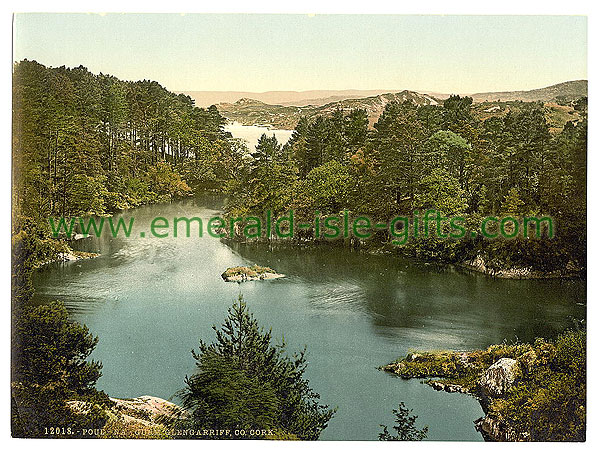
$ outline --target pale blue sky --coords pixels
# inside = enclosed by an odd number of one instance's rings
[[[93,72],[103,72],[128,80],[153,79],[172,90],[225,90],[246,91],[336,89],[406,89],[461,93],[538,88],[563,81],[587,78],[587,20],[580,16],[453,16],[265,15],[91,14],[17,14],[15,18],[14,60],[31,59],[50,66],[85,66]]]

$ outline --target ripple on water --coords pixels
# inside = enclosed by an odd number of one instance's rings
[[[364,300],[364,292],[361,287],[355,284],[347,283],[331,284],[320,285],[316,288],[311,288],[309,292],[309,299],[312,306],[319,309],[340,311],[340,309],[354,312],[358,311],[363,313],[364,309],[363,298]]]

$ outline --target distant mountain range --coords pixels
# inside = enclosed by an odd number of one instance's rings
[[[367,110],[370,126],[374,124],[388,102],[395,101],[403,102],[409,100],[418,105],[435,105],[442,102],[450,95],[439,93],[424,93],[406,90],[393,93],[376,90],[314,90],[301,92],[287,91],[272,91],[263,93],[190,91],[184,93],[195,99],[197,105],[202,106],[215,104],[222,115],[231,120],[246,125],[260,124],[279,129],[293,129],[301,116],[313,117],[319,115],[326,115],[338,109],[345,111],[359,108]],[[516,91],[477,93],[470,95],[476,104],[518,101],[532,102],[538,101],[555,105],[551,108],[560,114],[561,119],[556,121],[558,128],[569,118],[563,110],[568,107],[556,106],[557,102],[563,105],[587,95],[587,80],[577,80],[561,83],[543,88],[526,91]],[[483,106],[475,108],[482,117],[508,111],[506,106]]]
[[[561,83],[542,88],[525,91],[518,91],[496,92],[478,93],[470,95],[475,102],[494,101],[528,101],[526,102],[538,101],[549,102],[558,100],[562,100],[569,102],[587,96],[588,80],[575,80]]]
[[[220,113],[228,119],[246,125],[252,125],[257,124],[270,126],[277,129],[293,129],[301,116],[313,117],[319,115],[327,115],[337,110],[347,111],[355,109],[364,109],[368,113],[370,126],[374,123],[380,115],[386,104],[392,101],[402,102],[409,100],[418,105],[435,105],[442,101],[431,96],[405,90],[398,93],[390,93],[355,99],[343,99],[321,105],[291,106],[269,104],[253,99],[243,98],[234,103],[221,103],[216,105]]]
[[[398,92],[402,90],[391,90],[321,90],[299,91],[278,91],[256,92],[234,91],[186,91],[181,93],[187,94],[195,100],[197,106],[204,107],[220,103],[233,103],[243,98],[253,99],[268,104],[273,104],[287,106],[323,105],[328,103],[346,99],[355,99],[393,92]]]
[[[351,99],[355,100],[385,94],[402,92],[402,90],[311,90],[309,91],[272,91],[262,92],[230,91],[187,91],[181,92],[193,98],[199,107],[206,107],[214,104],[227,103],[234,103],[242,98],[252,99],[267,104],[286,106],[320,106],[343,100]],[[476,102],[493,101],[510,101],[514,100],[529,101],[542,101],[547,102],[552,101],[561,96],[565,97],[568,102],[587,95],[587,80],[575,80],[561,83],[543,88],[526,91],[489,92],[470,94]],[[426,95],[442,100],[448,98],[449,94],[419,91],[412,92]]]

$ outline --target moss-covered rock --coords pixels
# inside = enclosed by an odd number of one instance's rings
[[[259,266],[255,264],[252,266],[241,266],[231,267],[221,274],[224,281],[231,282],[240,282],[258,280],[264,280],[280,278],[284,277],[284,275],[279,273],[268,267]]]

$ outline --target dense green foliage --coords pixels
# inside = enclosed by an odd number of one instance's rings
[[[398,215],[411,217],[415,212],[423,214],[427,209],[437,209],[445,216],[462,216],[467,230],[477,230],[486,216],[552,216],[556,234],[554,239],[526,237],[521,226],[519,234],[512,240],[490,240],[481,236],[459,240],[442,240],[434,235],[410,240],[398,249],[402,252],[422,258],[459,262],[482,256],[489,268],[498,269],[522,266],[544,271],[562,269],[570,262],[571,268],[586,268],[585,247],[587,108],[580,102],[582,118],[576,124],[568,121],[560,133],[551,134],[542,103],[519,103],[519,108],[503,115],[482,120],[473,115],[472,98],[452,96],[441,105],[417,106],[409,102],[389,102],[371,131],[368,127],[367,112],[360,110],[346,112],[336,111],[332,115],[300,120],[290,140],[282,148],[265,135],[259,142],[247,168],[241,168],[228,188],[230,197],[227,209],[232,216],[252,212],[259,215],[268,210],[279,215],[292,209],[310,223],[317,210],[328,215],[346,210],[355,215],[367,215],[377,222],[386,222]],[[390,241],[389,231],[382,231],[377,236],[375,245]]]
[[[189,96],[172,94],[154,81],[125,82],[104,74],[94,75],[85,68],[48,68],[35,62],[25,60],[14,65],[13,80],[13,140],[14,170],[13,189],[14,211],[18,217],[31,217],[43,230],[49,216],[103,215],[142,204],[169,200],[190,194],[194,190],[212,190],[231,177],[231,168],[238,165],[240,146],[223,129],[225,121],[214,107],[206,109],[197,108]]]
[[[428,427],[424,426],[421,430],[416,427],[416,419],[419,418],[415,415],[411,415],[412,411],[411,409],[406,408],[404,402],[400,402],[398,410],[392,411],[396,418],[396,423],[393,427],[397,434],[392,436],[388,431],[388,427],[384,425],[380,425],[383,429],[378,438],[382,441],[419,441],[423,440],[427,437]]]
[[[504,395],[485,402],[487,414],[500,422],[501,426],[515,433],[518,438],[534,441],[585,441],[586,413],[586,332],[582,330],[569,330],[560,335],[555,341],[538,339],[532,344],[522,343],[493,345],[484,350],[465,353],[449,352],[411,353],[405,358],[383,368],[405,378],[436,378],[428,384],[459,385],[465,392],[480,395],[479,379],[484,372],[500,358],[511,358],[517,361],[515,381]]]
[[[65,403],[74,398],[106,404],[106,399],[93,388],[100,374],[100,364],[85,361],[97,342],[85,328],[69,321],[64,307],[56,304],[37,308],[27,306],[32,294],[31,273],[38,264],[57,258],[57,253],[69,250],[67,243],[50,238],[47,220],[49,216],[104,216],[121,209],[188,195],[194,190],[213,189],[230,177],[231,167],[236,165],[240,147],[223,129],[224,121],[215,108],[197,109],[189,97],[170,93],[157,83],[148,81],[124,82],[110,76],[92,74],[84,68],[48,68],[35,62],[24,60],[13,67],[13,202],[12,247],[13,371],[12,380],[13,434],[19,436],[48,436],[43,427],[64,426],[92,428],[103,425],[105,418],[95,403],[87,414],[73,412]]]
[[[245,430],[245,435],[241,434],[237,437],[259,438],[264,436],[251,435],[251,430],[273,430],[273,436],[280,438],[295,438],[305,440],[316,440],[333,415],[334,411],[319,403],[319,395],[312,390],[304,375],[307,365],[304,350],[290,357],[285,352],[285,342],[275,346],[270,331],[266,332],[260,327],[241,297],[228,311],[228,316],[221,328],[213,327],[216,333],[217,341],[209,345],[201,340],[198,352],[192,351],[198,371],[192,376],[186,378],[186,386],[180,393],[184,407],[192,416],[182,424],[185,429],[202,429],[208,427],[214,429]]]
[[[539,363],[526,368],[517,386],[511,389],[505,399],[496,402],[491,408],[493,412],[499,414],[509,425],[519,432],[529,432],[532,441],[586,441],[586,335],[584,331],[576,331],[563,333],[550,347],[544,346],[544,342],[538,341],[533,348],[537,350],[547,349],[547,357]]]
[[[101,363],[86,360],[99,340],[90,334],[87,328],[68,320],[68,315],[63,305],[58,302],[46,306],[26,307],[15,314],[12,343],[12,376],[11,380],[12,426],[13,437],[82,437],[82,428],[91,429],[101,427],[107,419],[101,406],[109,403],[108,398],[102,393],[95,390],[94,386],[101,373]],[[77,412],[68,407],[67,401],[84,401],[91,403],[87,412]],[[71,431],[48,432],[48,428],[69,427]]]

